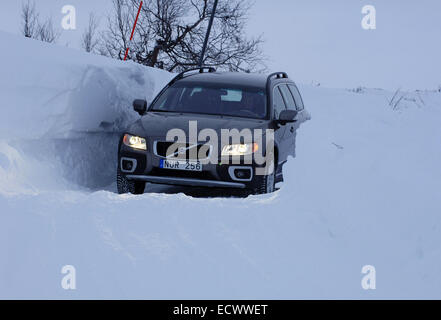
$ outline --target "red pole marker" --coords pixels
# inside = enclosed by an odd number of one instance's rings
[[[139,16],[143,3],[143,1],[141,1],[140,4],[137,14],[132,30],[131,34],[130,41],[131,42],[133,38],[135,29],[136,27]],[[129,48],[127,48],[125,54],[124,61],[126,61],[129,52]]]

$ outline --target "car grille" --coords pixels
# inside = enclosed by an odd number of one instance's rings
[[[155,149],[154,151],[157,156],[164,157],[181,157],[182,159],[195,160],[203,160],[209,158],[211,149],[209,145],[205,144],[197,144],[197,145],[186,143],[165,142],[161,141],[157,141],[155,144]],[[175,144],[171,149],[170,147],[174,144]],[[194,148],[197,148],[195,153]],[[199,155],[202,157],[198,158],[198,156]],[[185,152],[185,157],[183,156]]]

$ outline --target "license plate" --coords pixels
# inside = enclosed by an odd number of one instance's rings
[[[202,164],[198,161],[175,160],[169,160],[161,159],[160,162],[160,168],[167,169],[179,170],[192,171],[202,171]]]

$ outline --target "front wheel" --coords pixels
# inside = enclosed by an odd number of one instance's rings
[[[256,183],[257,185],[254,191],[254,194],[264,194],[271,193],[275,191],[275,179],[276,169],[274,166],[274,161],[271,161],[268,167],[268,174],[259,176],[256,177],[257,181]]]
[[[118,194],[124,194],[128,193],[137,194],[143,194],[144,192],[145,186],[145,182],[139,181],[130,180],[126,178],[126,176],[121,173],[119,169],[118,168],[117,179],[117,186]]]

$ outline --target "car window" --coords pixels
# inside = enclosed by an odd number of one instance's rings
[[[151,111],[207,114],[233,116],[260,119],[267,119],[268,111],[267,113],[266,93],[264,88],[240,86],[236,86],[228,84],[204,83],[200,83],[180,81],[174,84],[163,92],[152,104],[149,109]]]
[[[296,104],[290,90],[288,89],[287,85],[280,85],[279,87],[285,100],[287,107],[287,109],[292,110],[296,110]]]
[[[296,86],[294,85],[288,84],[289,88],[293,95],[294,96],[297,108],[297,110],[303,110],[304,108],[303,101],[301,97],[300,93]]]
[[[190,96],[192,96],[196,93],[201,92],[203,89],[200,87],[194,87],[191,91]],[[185,87],[183,91],[185,91],[186,88]]]
[[[242,101],[242,90],[228,89],[227,88],[222,96],[221,94],[221,100],[224,101],[230,101],[238,102]]]
[[[274,118],[277,119],[279,118],[279,114],[284,110],[286,110],[285,102],[284,101],[281,93],[278,87],[275,87],[273,93],[273,104],[274,114]]]

